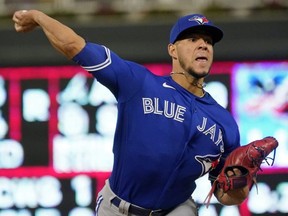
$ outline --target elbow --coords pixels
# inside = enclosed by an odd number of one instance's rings
[[[69,59],[71,59],[76,55],[83,49],[85,45],[85,41],[84,40],[82,41],[75,41],[67,42],[64,44],[62,44],[60,51]]]
[[[81,37],[75,34],[71,34],[71,35],[66,34],[66,37],[58,37],[57,39],[52,37],[50,38],[49,39],[54,48],[57,50],[69,59],[71,59],[76,55],[83,49],[86,44],[85,40]]]

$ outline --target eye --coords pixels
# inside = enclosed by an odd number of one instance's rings
[[[205,39],[205,42],[210,45],[213,45],[213,40],[211,39]]]
[[[196,42],[199,38],[194,37],[191,37],[187,39],[192,42]]]

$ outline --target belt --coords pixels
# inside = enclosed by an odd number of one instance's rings
[[[128,210],[131,214],[139,216],[164,216],[170,212],[170,210],[156,210],[144,209],[131,204],[130,205],[129,210]],[[111,200],[111,202],[114,206],[119,207],[121,200],[120,198],[116,197],[115,198]]]

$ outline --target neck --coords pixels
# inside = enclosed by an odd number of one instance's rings
[[[171,72],[170,74],[173,80],[179,84],[193,94],[197,96],[202,97],[205,95],[205,91],[204,89],[206,85],[203,81],[203,79],[201,80],[191,76],[188,76],[186,72]]]

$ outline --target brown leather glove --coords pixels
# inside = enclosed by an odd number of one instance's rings
[[[278,142],[275,138],[271,137],[266,137],[262,139],[254,141],[244,146],[239,147],[230,153],[226,159],[223,169],[214,182],[210,191],[204,202],[206,202],[206,205],[209,206],[210,200],[216,188],[216,187],[222,189],[224,193],[231,190],[242,188],[248,186],[250,190],[255,182],[256,185],[256,182],[257,173],[260,169],[261,164],[272,151],[277,148]],[[237,170],[237,173],[234,171]]]

